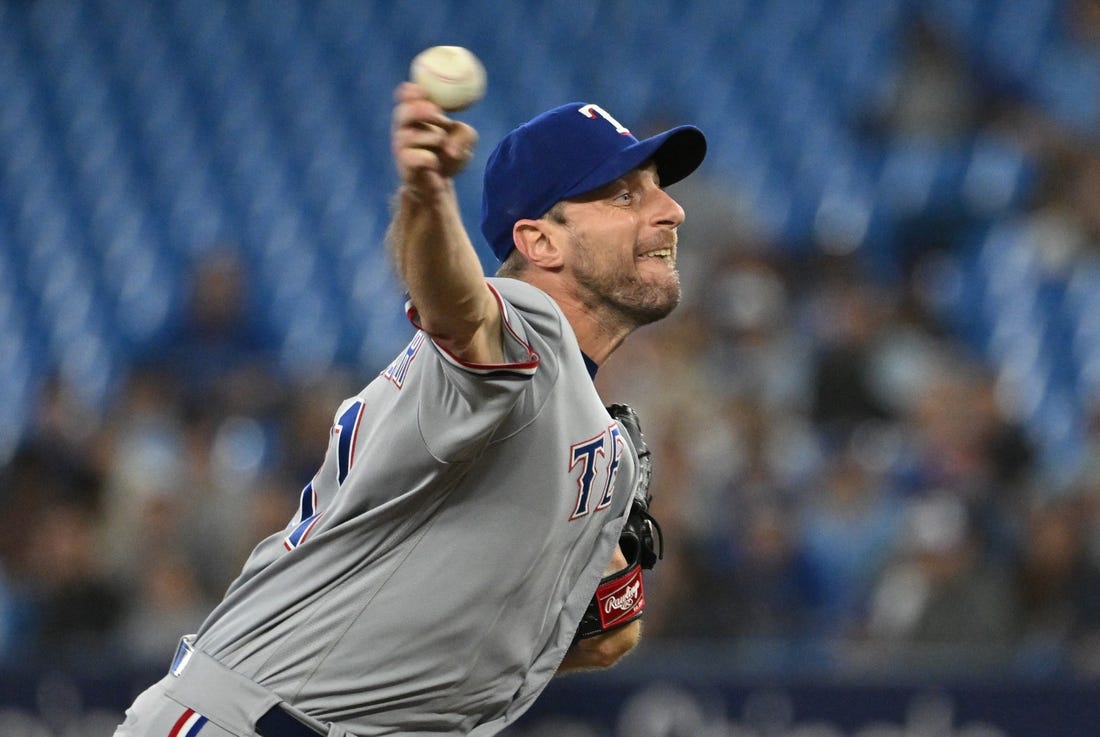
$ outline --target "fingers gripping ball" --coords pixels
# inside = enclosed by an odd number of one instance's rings
[[[484,96],[486,88],[486,71],[479,59],[466,48],[458,46],[434,46],[423,51],[412,60],[410,71],[410,79],[425,90],[429,98],[447,112],[461,111],[471,106]]]

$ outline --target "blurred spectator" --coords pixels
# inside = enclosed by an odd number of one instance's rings
[[[15,584],[9,577],[5,569],[0,565],[0,668],[7,667],[25,655],[27,627],[30,614],[28,606],[15,588]]]
[[[284,461],[279,455],[313,452],[312,465],[321,462],[316,442],[304,443],[298,433],[313,432],[323,445],[330,422],[303,422],[290,411],[296,406],[308,406],[317,398],[294,400],[298,390],[276,371],[272,339],[252,308],[248,271],[234,243],[219,243],[202,252],[191,267],[183,314],[161,344],[138,361],[110,419],[114,445],[109,472],[110,514],[107,538],[115,552],[116,575],[138,582],[146,560],[167,555],[169,560],[184,561],[204,600],[219,598],[258,538],[241,531],[252,530],[253,492]],[[282,491],[292,501],[308,476]]]
[[[915,18],[907,27],[908,33],[902,50],[903,60],[902,67],[880,104],[876,124],[882,135],[947,140],[966,135],[978,126],[982,110],[982,88],[973,81],[971,71],[959,49],[954,46],[941,28],[921,18]]]
[[[1070,37],[1087,46],[1100,47],[1100,4],[1094,0],[1066,0],[1062,9],[1065,28]]]
[[[171,653],[183,634],[195,632],[214,602],[205,595],[192,567],[186,559],[173,555],[170,549],[145,558],[129,593],[131,605],[112,639],[131,667],[141,667],[164,660],[166,653]]]
[[[25,447],[35,453],[48,451],[61,466],[74,470],[79,467],[86,467],[87,472],[101,472],[105,461],[103,443],[104,437],[100,423],[102,419],[94,408],[88,406],[82,399],[81,393],[74,391],[70,383],[55,373],[45,379],[38,394],[37,409]]]
[[[34,614],[31,651],[43,662],[51,662],[56,666],[85,669],[95,666],[102,667],[112,651],[111,636],[122,617],[126,603],[122,592],[110,582],[96,548],[98,514],[90,505],[67,500],[41,503],[36,513],[35,531],[27,555],[27,572],[32,583],[29,588]]]
[[[117,576],[123,580],[137,580],[145,561],[161,546],[167,546],[180,535],[180,519],[165,509],[169,499],[185,491],[189,485],[190,469],[186,462],[179,387],[173,375],[148,369],[139,369],[132,372],[106,419],[104,434],[109,438],[110,449],[105,471],[105,521],[102,546]]]
[[[707,305],[706,317],[714,337],[705,347],[705,367],[708,384],[723,396],[747,398],[762,402],[766,410],[779,412],[803,409],[809,400],[811,376],[809,368],[810,348],[797,332],[796,309],[791,291],[791,279],[782,259],[776,255],[752,250],[731,250],[721,259],[715,262],[703,285],[703,292]]]
[[[964,667],[982,669],[1005,665],[1010,661],[1013,629],[1017,614],[1011,581],[1004,566],[986,558],[983,541],[974,526],[964,503],[948,491],[938,491],[909,502],[905,514],[905,527],[895,559],[880,574],[871,595],[867,632],[872,647],[866,651],[879,665],[900,658],[914,668],[929,667],[944,670],[966,663]]]
[[[987,554],[1003,561],[1014,543],[1010,538],[1024,486],[1035,472],[1033,446],[1017,424],[1006,417],[998,400],[995,378],[958,354],[942,354],[937,371],[928,376],[905,418],[910,427],[908,445],[897,465],[897,479],[906,493],[920,496],[931,490],[946,490],[965,504],[969,524],[983,539]]]
[[[1066,278],[1076,264],[1100,251],[1100,175],[1100,156],[1093,151],[1078,149],[1061,142],[1045,150],[1040,184],[1034,196],[1032,206],[1020,218],[1021,237],[1035,252],[1042,275],[1046,278]]]
[[[15,662],[30,656],[56,659],[56,663],[74,666],[95,662],[97,649],[121,616],[126,603],[122,592],[111,583],[106,565],[100,558],[96,538],[101,523],[102,479],[85,452],[94,442],[67,444],[61,434],[65,431],[64,412],[59,410],[56,431],[43,431],[25,444],[5,470],[1,487],[7,523],[0,550],[0,574],[3,578],[0,618],[0,661]],[[56,407],[57,392],[45,392],[45,405]]]
[[[248,272],[234,244],[215,244],[198,256],[191,268],[182,315],[155,351],[141,359],[137,363],[169,373],[179,382],[183,400],[193,412],[217,412],[224,415],[236,410],[252,412],[270,410],[281,397],[279,384],[275,379],[273,342],[257,315],[253,314]]]
[[[857,634],[863,620],[864,606],[874,581],[890,556],[901,528],[902,516],[901,502],[880,472],[858,455],[858,448],[839,452],[831,461],[819,486],[809,490],[801,515],[800,536],[807,558],[822,586],[820,632],[827,637],[848,637]]]
[[[1097,654],[1094,641],[1100,633],[1100,564],[1091,556],[1086,544],[1088,517],[1084,498],[1035,499],[1026,516],[1015,572],[1020,611],[1019,633],[1021,656],[1033,670],[1096,667],[1091,661]]]
[[[888,328],[886,306],[879,291],[848,266],[836,264],[837,268],[829,269],[811,297],[810,317],[812,321],[818,354],[814,366],[812,419],[824,430],[842,437],[864,421],[882,419],[890,415],[889,409],[875,391],[872,375],[875,341]]]
[[[821,582],[799,543],[789,511],[777,505],[759,504],[737,510],[736,519],[731,521],[730,534],[688,551],[690,565],[686,573],[686,585],[677,615],[673,621],[665,622],[664,636],[727,640],[733,645],[761,641],[777,643],[800,641],[811,635],[817,609],[821,601]]]

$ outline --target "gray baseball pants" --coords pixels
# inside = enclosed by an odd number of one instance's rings
[[[117,728],[114,737],[347,737],[348,733],[338,725],[323,724],[282,701],[280,697],[192,647],[189,639],[184,637],[168,675],[141,694],[127,711],[125,721]]]

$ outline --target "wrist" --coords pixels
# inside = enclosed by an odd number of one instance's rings
[[[406,181],[401,184],[398,191],[398,196],[401,201],[410,204],[424,206],[430,206],[436,204],[446,197],[453,196],[455,191],[453,180],[444,178],[439,178],[437,183],[430,184],[416,183]]]

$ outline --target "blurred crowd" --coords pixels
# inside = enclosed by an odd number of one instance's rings
[[[927,265],[953,239],[939,222],[934,243],[922,248],[928,229],[914,223],[896,281],[883,282],[857,251],[821,244],[807,257],[761,237],[736,201],[736,172],[727,182],[687,181],[674,190],[689,212],[681,243],[685,302],[670,319],[639,331],[601,370],[596,382],[607,401],[628,401],[638,409],[656,462],[655,513],[664,529],[665,558],[652,575],[646,629],[649,643],[700,642],[775,668],[822,663],[841,672],[928,667],[962,673],[990,669],[1045,675],[1100,676],[1100,479],[1087,465],[1068,479],[1052,480],[990,365],[955,336],[937,313]],[[275,340],[249,310],[249,275],[230,244],[209,249],[191,272],[189,305],[167,336],[132,363],[106,412],[93,411],[60,379],[45,383],[30,436],[1,472],[0,493],[8,522],[0,543],[0,665],[11,668],[49,664],[90,670],[164,663],[181,633],[192,632],[238,571],[254,543],[288,523],[299,491],[320,464],[338,401],[358,391],[384,365],[347,367],[305,380],[276,371]],[[917,28],[905,81],[867,124],[867,136],[912,132],[939,137],[995,125],[1024,142],[1042,164],[1040,181],[1024,213],[1045,236],[1034,241],[1052,267],[1093,255],[1100,242],[1100,159],[1093,142],[1072,137],[1024,106],[983,98],[961,61],[928,29]],[[1100,411],[1093,431],[1100,449]]]
[[[657,468],[655,514],[663,522],[670,551],[652,578],[649,636],[708,641],[765,668],[828,668],[838,672],[1007,672],[1100,676],[1100,484],[1090,477],[1054,482],[1042,472],[1030,435],[1005,410],[994,373],[907,299],[860,277],[845,261],[793,267],[760,254],[732,256],[709,275],[711,296],[699,310],[690,310],[641,336],[615,356],[598,379],[613,394],[629,395],[644,417]]]
[[[680,241],[687,302],[674,318],[644,331],[612,358],[598,382],[607,393],[629,395],[646,421],[657,464],[657,516],[667,523],[671,552],[655,575],[648,633],[661,639],[710,641],[712,654],[755,667],[867,672],[1100,676],[1100,481],[1096,460],[1100,444],[1100,406],[1076,406],[1086,425],[1085,460],[1072,468],[1053,467],[1032,431],[1019,418],[1020,401],[998,367],[953,330],[942,292],[960,288],[943,270],[989,222],[933,209],[900,222],[889,269],[845,242],[818,241],[811,255],[771,242],[737,201],[735,177],[729,182],[688,181],[679,195],[689,214]],[[1094,133],[1069,130],[1026,102],[987,85],[938,29],[917,21],[911,28],[905,65],[889,93],[863,123],[868,140],[948,142],[991,131],[1017,142],[1036,165],[1035,181],[1020,211],[1009,214],[1047,278],[1066,281],[1075,269],[1100,259],[1100,151]],[[1070,27],[1083,42],[1095,45],[1100,21],[1096,3],[1077,3]]]

